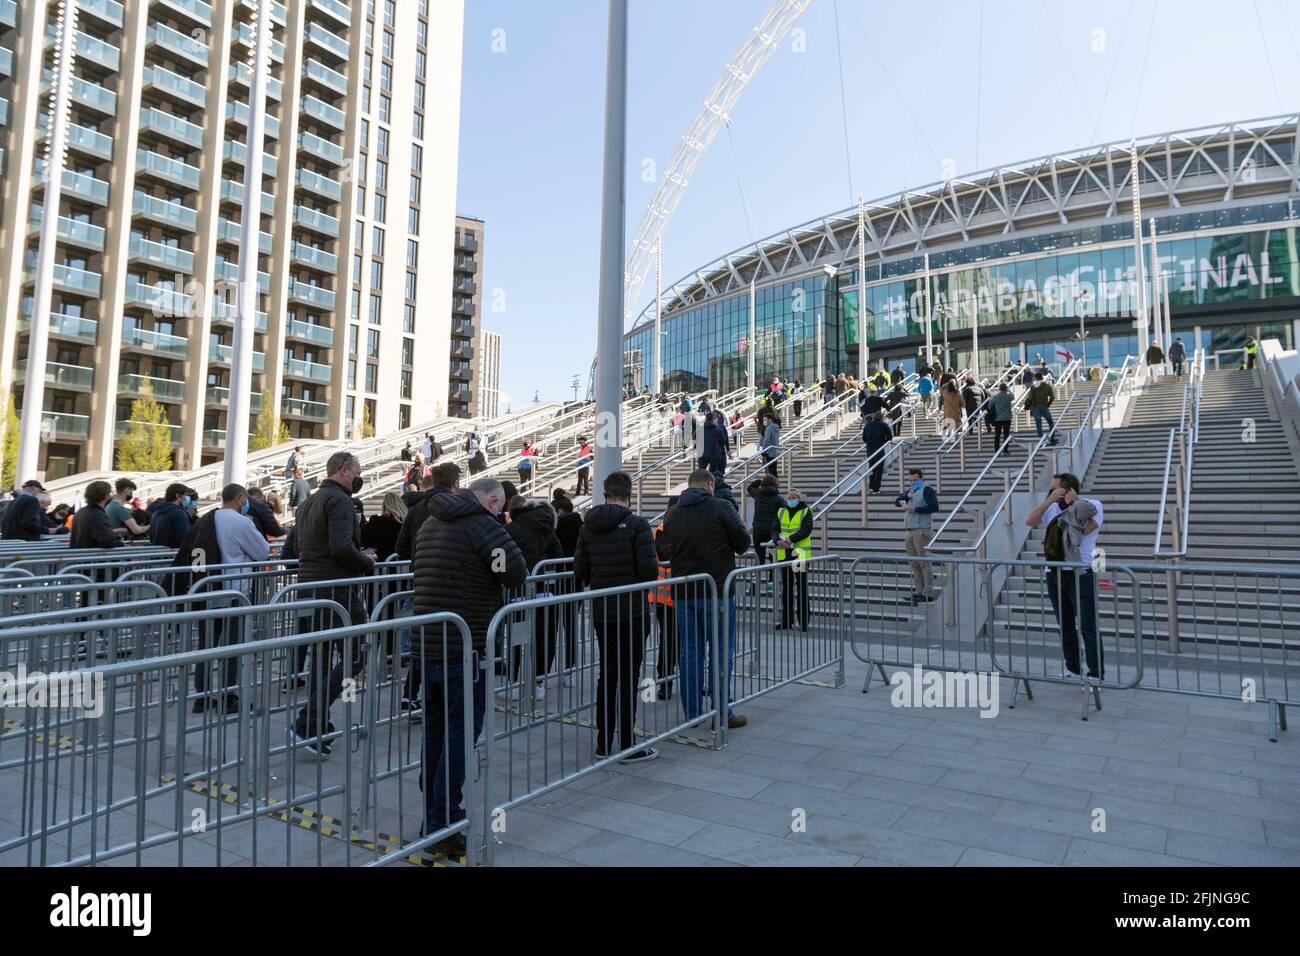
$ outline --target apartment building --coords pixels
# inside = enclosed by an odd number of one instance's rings
[[[113,441],[128,427],[132,403],[146,383],[168,412],[178,468],[223,458],[240,255],[256,255],[259,269],[251,413],[258,416],[265,393],[295,438],[336,437],[362,418],[364,404],[380,431],[441,414],[449,316],[463,13],[461,0],[271,0],[272,42],[257,250],[241,249],[255,0],[75,0],[77,18],[68,144],[58,223],[40,471],[48,477],[113,466]],[[12,387],[22,403],[38,231],[43,214],[43,144],[48,124],[58,0],[0,0],[0,269],[15,280],[0,286],[0,388]]]
[[[501,414],[500,385],[501,335],[483,328],[479,339],[474,399],[476,403],[474,414],[484,418],[495,418]]]
[[[448,386],[448,407],[450,416],[467,418],[477,414],[477,391],[475,387],[475,356],[479,350],[482,312],[482,274],[484,231],[484,221],[457,215],[455,226],[455,254],[452,285],[450,359]]]

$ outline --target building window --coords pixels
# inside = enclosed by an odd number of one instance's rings
[[[348,352],[353,355],[357,354],[358,349],[359,327],[354,325],[350,325],[348,335]]]
[[[422,166],[423,150],[421,145],[413,143],[411,155],[411,168],[413,172],[418,173],[422,171]]]
[[[377,115],[380,122],[391,122],[391,97],[385,93],[381,93],[379,97],[379,106]]]
[[[417,207],[412,206],[408,208],[408,225],[407,229],[408,233],[418,235],[419,233],[419,221],[420,223],[419,210]]]
[[[366,189],[364,185],[358,184],[357,189],[357,208],[363,215],[366,207]]]
[[[367,339],[367,358],[379,359],[380,330],[376,329],[369,329]]]
[[[372,259],[371,266],[371,286],[372,290],[377,292],[382,290],[383,286],[383,265],[382,261]]]
[[[402,364],[408,366],[413,366],[414,363],[413,359],[414,339],[407,338],[403,338],[402,343]]]
[[[369,133],[370,125],[369,120],[363,118],[361,121],[360,134],[360,146],[363,148],[368,148],[369,144]]]
[[[424,118],[423,114],[418,112],[413,115],[412,122],[412,137],[416,139],[423,139],[423,128]]]
[[[393,27],[395,24],[395,16],[396,4],[395,0],[384,0],[384,23],[386,27]]]
[[[383,56],[389,60],[393,59],[394,35],[392,31],[385,30],[383,36],[383,47],[382,52]],[[387,81],[383,83],[383,89],[391,89],[391,66],[381,63],[381,76],[384,69],[388,69]]]
[[[404,305],[403,322],[403,332],[410,334],[414,334],[415,330],[415,307],[411,304]]]
[[[365,377],[365,391],[372,393],[377,392],[378,370],[378,365],[373,363],[367,363]]]
[[[419,20],[417,23],[417,44],[420,46],[427,46],[427,22],[423,20]]]
[[[361,220],[356,220],[354,226],[354,244],[357,248],[357,251],[361,251],[364,243],[364,222]]]
[[[355,390],[356,384],[357,361],[353,359],[349,359],[347,363],[347,387]]]
[[[372,324],[380,324],[381,318],[381,296],[373,293],[370,297],[369,322]]]
[[[361,293],[359,289],[353,289],[351,295],[351,318],[355,319],[359,319],[360,299]]]
[[[415,301],[416,297],[416,272],[406,271],[405,290],[405,296],[408,301]]]
[[[345,401],[345,418],[350,423],[355,420],[355,396],[347,395]],[[356,387],[354,383],[349,387]]]
[[[374,184],[377,189],[387,189],[387,163],[382,160],[377,160],[375,169],[376,177]]]
[[[410,192],[409,201],[412,203],[419,203],[421,190],[421,178],[413,174],[410,179]]]
[[[399,429],[407,429],[411,427],[411,407],[408,405],[401,405],[399,408]]]
[[[408,239],[407,246],[407,255],[406,264],[408,268],[413,269],[418,268],[418,253],[419,245],[417,241],[413,239]]]
[[[362,280],[362,255],[358,252],[354,256],[352,280],[354,284],[360,284]]]
[[[389,154],[390,131],[386,128],[380,126],[377,130],[376,144],[377,152],[380,157],[387,158]]]
[[[414,97],[414,106],[418,109],[423,110],[425,105],[425,84],[421,81],[417,80],[415,84]]]
[[[423,51],[417,51],[416,56],[416,74],[418,78],[425,78],[426,74],[427,54]]]
[[[412,398],[412,371],[403,369],[400,374],[401,388],[400,396],[408,400]]]
[[[386,221],[386,197],[381,194],[376,194],[374,205],[374,218],[381,222]]]
[[[368,81],[372,75],[373,69],[373,58],[372,53],[367,51],[364,55],[363,61],[364,65],[363,70],[363,77]]]
[[[379,257],[384,257],[384,248],[385,230],[377,226],[372,229],[373,243],[372,255]]]
[[[357,159],[356,166],[358,182],[367,180],[367,153],[360,153]]]

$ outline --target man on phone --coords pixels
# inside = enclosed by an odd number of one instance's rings
[[[1095,578],[1093,570],[1096,543],[1105,517],[1100,500],[1082,497],[1080,480],[1070,472],[1054,475],[1048,498],[1027,515],[1026,524],[1032,527],[1046,527],[1044,554],[1048,561],[1072,564],[1077,567],[1049,567],[1046,571],[1046,582],[1050,598],[1060,626],[1064,666],[1061,677],[1080,676],[1079,637],[1083,640],[1089,679],[1104,680],[1104,663],[1097,635]]]

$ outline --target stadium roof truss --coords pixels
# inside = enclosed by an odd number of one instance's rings
[[[1253,200],[1263,196],[1300,197],[1300,113],[1163,134],[1134,142],[1111,143],[1073,153],[1039,157],[866,202],[865,251],[868,262],[922,253],[952,245],[1104,220],[1131,214],[1130,145],[1137,147],[1143,211],[1166,210]],[[857,266],[859,212],[854,206],[792,228],[722,256],[664,289],[664,316],[718,297],[747,290],[752,282],[767,284],[825,267]],[[653,303],[642,312],[634,327],[653,321]]]

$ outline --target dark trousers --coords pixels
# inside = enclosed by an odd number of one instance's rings
[[[1080,631],[1082,635],[1088,671],[1087,676],[1104,680],[1104,667],[1103,652],[1098,640],[1095,583],[1094,574],[1087,570],[1050,569],[1045,573],[1048,592],[1061,629],[1062,651],[1066,667],[1071,673],[1078,674],[1080,669],[1079,646]]]
[[[656,601],[654,605],[655,614],[659,629],[659,645],[656,666],[656,676],[660,682],[670,681],[676,674],[680,653],[676,614],[672,605]],[[660,683],[666,694],[672,685]]]
[[[1011,421],[996,421],[994,424],[994,440],[995,450],[999,448],[1009,439],[1011,430]]]
[[[465,776],[464,714],[465,696],[463,664],[459,660],[452,662],[422,661],[424,676],[424,763],[421,780],[425,801],[425,834],[431,834],[464,818],[465,813],[461,806]],[[472,696],[473,740],[477,738],[482,729],[485,711],[485,681],[480,678],[473,681]],[[432,786],[425,785],[431,778]]]
[[[211,618],[209,631],[207,622],[200,623],[196,637],[199,649],[230,644],[239,644],[242,640],[242,624],[244,617]],[[220,690],[236,690],[238,683],[239,658],[233,656],[228,658],[220,665],[222,672]],[[193,673],[194,691],[203,695],[208,691],[209,681],[209,671],[213,666],[212,662],[195,666]]]
[[[797,565],[794,555],[790,554],[782,562],[782,603],[781,628],[787,629],[793,627],[794,607],[797,601],[798,622],[801,630],[807,632],[810,616],[808,589],[808,575],[805,567]]]
[[[872,492],[880,493],[885,467],[885,463],[883,459],[870,471],[869,487]]]
[[[757,557],[759,566],[767,564],[768,545],[770,542],[770,529],[764,529],[761,534],[760,538],[760,530],[755,528],[753,534],[753,542]]]
[[[345,677],[355,678],[365,666],[365,637],[354,637],[350,642],[342,640],[326,641],[311,645],[306,702],[295,722],[295,730],[301,736],[316,736],[327,732],[329,710],[342,694]],[[336,601],[345,607],[352,622],[361,623],[367,620],[366,606],[358,587],[341,590],[331,590],[310,596]],[[324,610],[313,613],[312,630],[325,630],[340,626],[336,616]]]
[[[1246,369],[1254,369],[1256,361],[1256,354],[1248,354],[1246,357]]]
[[[777,464],[772,458],[766,455],[765,454],[764,459],[766,463],[766,467],[767,473],[774,477],[778,477]]]
[[[577,485],[575,491],[576,495],[590,494],[590,485],[591,471],[589,467],[583,467],[578,472]]]
[[[1173,373],[1176,377],[1181,377],[1184,369],[1184,359],[1172,359]]]
[[[526,622],[530,613],[532,617],[533,657],[534,677],[540,682],[543,676],[548,673],[555,656],[558,637],[558,627],[561,616],[560,606],[546,606],[533,609],[531,612],[519,612],[514,619],[518,622]],[[512,680],[521,680],[522,648],[516,645],[512,650],[512,663],[511,670]],[[573,643],[569,643],[566,648],[570,655],[568,666],[572,666]],[[566,607],[576,607],[576,605],[566,605]]]
[[[599,647],[599,674],[596,691],[597,750],[602,754],[610,754],[617,719],[620,751],[633,746],[636,705],[639,689],[637,685],[644,658],[647,618],[643,615],[628,619],[620,619],[594,611],[594,627]]]
[[[531,482],[533,472],[532,468],[519,467],[517,471],[519,479],[519,483],[518,490],[520,494],[524,494]]]

